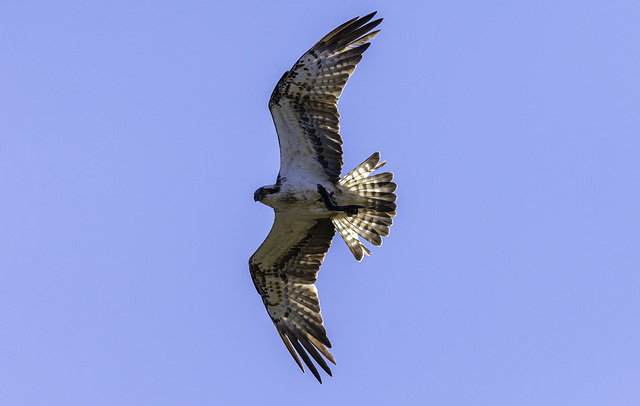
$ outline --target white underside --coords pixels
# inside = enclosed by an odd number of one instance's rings
[[[321,217],[329,217],[333,212],[327,209],[317,189],[317,183],[307,183],[284,181],[279,192],[264,196],[261,200],[262,203],[275,209],[276,212],[296,214],[306,217],[305,215],[316,218]],[[322,183],[329,193],[334,192],[334,186],[329,183]]]

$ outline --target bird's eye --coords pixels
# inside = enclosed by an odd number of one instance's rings
[[[265,195],[267,192],[267,190],[265,189],[261,189],[260,192],[260,194]]]

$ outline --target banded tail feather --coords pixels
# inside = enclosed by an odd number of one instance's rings
[[[382,167],[386,162],[380,162],[380,152],[375,152],[365,161],[339,180],[338,185],[347,204],[354,204],[364,207],[355,215],[350,216],[342,211],[332,218],[334,225],[353,254],[357,261],[361,261],[365,254],[370,255],[370,251],[364,246],[359,237],[363,238],[374,246],[381,246],[383,236],[389,236],[389,228],[393,222],[392,218],[396,215],[396,202],[397,197],[394,192],[398,186],[393,181],[393,173],[385,172],[369,176],[374,171]]]

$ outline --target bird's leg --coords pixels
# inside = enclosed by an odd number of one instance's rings
[[[320,184],[317,184],[317,189],[322,198],[326,208],[331,211],[337,212],[338,211],[344,211],[348,216],[357,215],[359,208],[364,208],[363,206],[355,205],[340,206],[335,204],[331,198],[334,193],[328,193],[326,189]]]

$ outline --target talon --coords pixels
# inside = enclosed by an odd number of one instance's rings
[[[338,207],[335,204],[331,199],[330,195],[327,191],[321,184],[317,184],[317,189],[324,203],[327,210],[333,211],[337,211]]]
[[[343,211],[350,217],[358,214],[358,209],[365,207],[356,205],[340,206],[336,205],[331,199],[335,192],[328,193],[326,189],[320,184],[317,184],[317,189],[327,209],[334,212]]]

